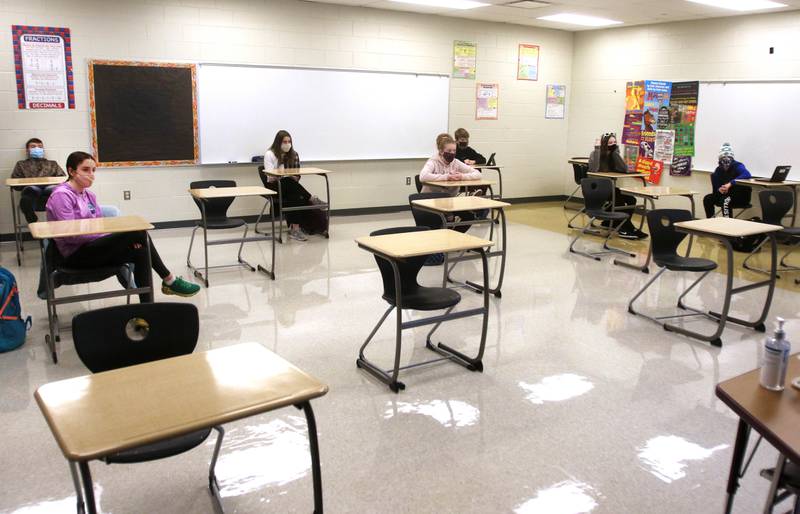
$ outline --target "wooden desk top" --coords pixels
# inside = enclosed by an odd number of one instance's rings
[[[749,184],[756,185],[764,187],[793,187],[800,186],[800,181],[792,181],[788,180],[780,182],[772,182],[765,178],[752,178],[750,179],[745,179],[737,180],[737,183],[745,184],[745,185]]]
[[[51,383],[41,386],[35,393],[36,400],[65,457],[71,460],[90,460],[124,450],[316,398],[327,393],[328,387],[257,343],[247,343]]]
[[[698,194],[697,192],[689,190],[664,186],[652,186],[650,187],[620,187],[620,191],[634,195],[656,198],[663,196],[690,196]]]
[[[263,172],[268,175],[281,177],[303,175],[318,174],[327,174],[332,173],[332,171],[319,168],[308,167],[304,168],[278,169],[264,170]]]
[[[376,236],[368,236],[357,238],[356,242],[367,249],[375,251],[393,258],[406,258],[425,255],[469,250],[492,246],[494,242],[448,229],[435,230],[401,233]]]
[[[453,212],[471,210],[494,209],[501,209],[509,206],[512,204],[478,196],[458,196],[460,197],[437,198],[412,201],[412,204],[438,211],[445,212]]]
[[[480,179],[476,180],[448,181],[447,180],[429,181],[424,181],[421,183],[428,185],[442,187],[457,187],[480,186],[487,186],[496,184],[495,181]]]
[[[195,198],[200,199],[227,198],[232,197],[259,196],[276,195],[276,192],[261,186],[238,186],[236,187],[217,187],[197,189],[189,189],[190,194]]]
[[[697,232],[701,232],[729,237],[742,237],[784,230],[781,226],[724,217],[716,217],[675,223],[675,227]]]
[[[567,161],[570,164],[588,164],[589,158],[587,157],[581,157],[579,158],[572,158]]]
[[[741,418],[761,434],[782,453],[794,462],[800,462],[800,399],[800,392],[790,386],[791,381],[800,375],[800,354],[793,354],[789,359],[784,392],[771,391],[759,386],[759,368],[718,384],[716,388],[716,395]]]
[[[588,172],[588,176],[600,177],[605,178],[615,179],[626,178],[645,178],[650,175],[643,173],[627,173],[605,172]]]
[[[19,178],[10,178],[6,179],[6,185],[10,187],[27,186],[44,186],[61,184],[67,180],[67,176],[57,176],[53,177],[41,177]]]
[[[45,239],[83,235],[112,233],[129,232],[151,230],[154,226],[139,216],[125,216],[102,218],[40,222],[30,223],[29,228],[33,238],[38,239]]]
[[[501,169],[505,166],[499,165],[476,164],[472,165],[468,165],[475,169],[479,170],[484,169]]]

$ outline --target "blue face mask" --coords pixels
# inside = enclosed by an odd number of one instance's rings
[[[30,157],[32,158],[39,159],[43,159],[44,157],[44,149],[40,147],[34,147],[29,150]]]

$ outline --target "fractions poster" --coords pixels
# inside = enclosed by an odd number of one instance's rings
[[[476,120],[498,120],[499,84],[487,83],[478,83],[476,86]]]
[[[534,81],[538,80],[538,68],[540,48],[536,45],[520,44],[518,48],[518,67],[517,80],[529,80]]]
[[[545,118],[550,119],[563,119],[565,116],[565,109],[566,85],[547,85],[546,90],[546,107]]]
[[[66,28],[25,26],[13,25],[12,32],[17,89],[18,109],[75,109],[70,30]]]
[[[475,42],[459,41],[454,41],[453,64],[452,78],[456,78],[475,79],[476,71],[476,64],[477,46]]]

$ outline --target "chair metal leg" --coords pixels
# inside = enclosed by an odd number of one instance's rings
[[[323,498],[321,476],[321,471],[319,447],[315,417],[309,401],[294,406],[303,410],[307,421],[307,426],[309,441],[309,447],[311,455],[312,478],[313,482],[314,508],[313,514],[323,514]]]
[[[209,477],[208,475],[210,493],[214,502],[215,511],[220,513],[224,512],[221,499],[218,482],[215,472],[215,467],[217,462],[225,432],[223,426],[214,426],[213,429],[217,432],[217,436],[214,450],[209,468]]]
[[[563,207],[565,209],[569,209],[568,204],[570,201],[576,194],[580,189],[581,187],[579,183],[577,186],[564,202]]]
[[[608,241],[610,237],[618,232],[619,226],[611,228],[605,238],[603,246],[604,251],[594,252],[589,252],[575,249],[576,242],[585,234],[590,233],[588,229],[597,218],[592,217],[579,233],[572,241],[569,247],[569,251],[595,260],[599,261],[601,255],[618,254],[635,257],[635,255],[617,248],[609,247],[608,245]]]
[[[68,461],[69,466],[72,479],[76,494],[76,512],[79,514],[85,514],[85,505],[83,497],[83,493],[79,477],[77,464],[73,461]]]
[[[97,512],[94,495],[91,474],[88,462],[84,461],[79,463],[79,467],[84,489],[84,496],[88,514],[96,514]]]
[[[637,299],[660,277],[666,270],[666,268],[661,268],[631,299],[628,304],[628,312],[634,315],[640,315],[634,308],[634,304]],[[642,314],[644,316],[655,321],[655,318]]]
[[[773,508],[776,502],[776,498],[779,487],[787,460],[783,454],[779,454],[773,474],[773,478],[771,484],[763,512],[766,514],[770,514],[773,512]]]

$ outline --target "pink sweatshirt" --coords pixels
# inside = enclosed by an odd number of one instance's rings
[[[482,178],[481,172],[471,167],[456,158],[451,163],[447,164],[437,152],[433,157],[429,158],[420,172],[420,179],[423,183],[422,192],[447,192],[456,195],[458,190],[457,187],[444,187],[432,186],[424,184],[425,181],[432,181],[447,180],[448,175],[455,173],[462,173],[462,180],[477,180]]]
[[[80,193],[73,189],[69,182],[63,182],[52,192],[46,205],[47,221],[73,220],[77,219],[98,218],[102,217],[101,209],[93,192],[86,188]],[[63,257],[68,257],[83,245],[108,234],[92,234],[59,238],[55,239],[56,246]]]

